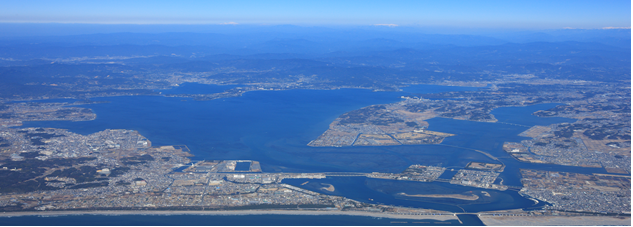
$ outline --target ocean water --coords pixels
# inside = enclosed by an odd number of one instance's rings
[[[456,216],[454,220],[440,221],[429,219],[402,219],[378,218],[363,216],[333,215],[221,215],[67,215],[65,216],[25,216],[5,218],[0,218],[0,225],[7,226],[54,226],[58,225],[69,226],[188,226],[299,226],[303,225],[318,226],[461,226],[459,225],[471,226],[484,225],[477,219],[461,218],[463,223],[459,223]]]
[[[398,102],[402,95],[427,92],[431,93],[448,91],[477,89],[428,85],[415,85],[398,92],[374,92],[363,89],[314,90],[260,91],[248,92],[239,97],[202,101],[195,101],[189,98],[173,98],[157,96],[142,96],[95,98],[94,101],[110,101],[106,103],[85,105],[97,114],[97,120],[82,122],[26,122],[23,127],[47,127],[64,128],[77,133],[88,134],[107,129],[130,129],[137,130],[155,145],[187,145],[195,156],[193,160],[209,160],[242,159],[260,161],[263,172],[400,172],[413,164],[442,166],[450,169],[440,177],[447,179],[471,161],[479,161],[505,164],[506,168],[500,177],[506,185],[521,186],[519,168],[539,169],[585,173],[607,173],[601,168],[587,168],[552,165],[540,165],[518,162],[501,149],[504,141],[517,142],[528,138],[517,136],[532,126],[576,121],[564,118],[541,118],[531,115],[534,111],[551,108],[558,104],[543,104],[525,107],[504,107],[492,111],[500,123],[473,122],[441,118],[428,119],[430,130],[457,134],[438,145],[419,145],[368,147],[316,148],[305,145],[328,129],[330,123],[341,114],[370,105]],[[472,212],[492,210],[522,208],[529,209],[542,206],[520,196],[517,191],[509,190],[502,192],[455,185],[439,182],[428,183],[379,180],[360,177],[329,177],[313,183],[333,184],[337,190],[333,192],[318,191],[328,194],[340,195],[365,202],[442,210],[454,212],[468,211]],[[480,195],[478,201],[466,201],[453,199],[409,198],[398,196],[402,192],[421,194],[432,192],[451,194],[469,193]],[[236,86],[199,85],[186,84],[173,92],[198,94],[221,91]],[[309,188],[311,184],[301,185],[304,181],[297,179],[283,182]],[[477,151],[482,151],[498,157],[498,162]],[[490,196],[483,196],[485,190]]]

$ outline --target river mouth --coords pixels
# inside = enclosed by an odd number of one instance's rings
[[[542,207],[545,203],[536,203],[532,200],[523,197],[516,191],[511,190],[501,191],[485,189],[481,189],[442,182],[422,182],[368,178],[362,177],[328,177],[321,179],[311,179],[307,182],[303,179],[285,179],[281,182],[305,189],[329,195],[340,196],[367,203],[419,208],[461,213],[462,212],[474,212],[498,210],[532,208]],[[336,190],[332,191],[322,190],[326,185],[332,185]]]

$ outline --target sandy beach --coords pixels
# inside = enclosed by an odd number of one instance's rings
[[[6,212],[0,213],[0,217],[34,216],[53,216],[76,215],[159,215],[338,215],[361,216],[365,216],[398,219],[431,219],[440,221],[453,220],[458,220],[458,217],[451,214],[447,215],[400,215],[387,213],[352,211],[311,211],[289,210],[255,210],[233,211],[148,211],[140,210],[112,211],[104,210],[102,211],[52,211],[30,212]]]
[[[480,219],[485,225],[494,226],[597,226],[601,225],[630,226],[631,222],[630,216],[621,217],[607,216],[539,216],[525,217],[523,216],[519,217],[515,216],[511,217],[487,216],[481,216]]]

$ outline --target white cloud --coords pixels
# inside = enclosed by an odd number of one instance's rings
[[[631,29],[631,27],[604,27],[601,29]]]

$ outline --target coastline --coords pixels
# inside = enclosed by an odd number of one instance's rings
[[[523,216],[481,216],[480,219],[486,226],[515,226],[520,225],[525,226],[529,225],[538,226],[550,225],[569,226],[598,226],[600,225],[631,226],[631,216],[621,216],[535,216],[531,217]]]
[[[365,216],[382,218],[401,219],[431,219],[440,221],[453,220],[459,220],[458,217],[451,214],[443,215],[404,215],[387,213],[352,211],[312,211],[290,210],[255,210],[233,211],[158,211],[136,210],[117,211],[115,210],[103,210],[101,211],[39,211],[17,212],[6,212],[0,213],[0,218],[5,218],[25,216],[59,216],[82,215],[166,215],[216,215],[227,216],[250,215],[337,215],[360,216]]]

